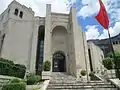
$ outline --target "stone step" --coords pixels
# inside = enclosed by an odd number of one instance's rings
[[[49,90],[119,90],[115,88],[93,88],[87,89],[89,88],[85,89],[81,88],[82,89],[77,88],[79,89],[46,89]]]
[[[102,86],[103,87],[97,86],[93,86],[95,87],[89,86],[58,86],[56,87],[48,87],[48,89],[86,89],[99,88],[116,88],[114,87]]]
[[[118,90],[114,87],[115,86],[110,83],[101,81],[92,81],[88,83],[86,82],[82,82],[78,79],[66,73],[62,73],[58,72],[59,73],[55,72],[57,73],[52,73],[52,77],[48,86],[47,90]]]
[[[50,84],[48,85],[57,86],[113,86],[115,85],[107,84],[82,84],[84,83],[78,84],[70,84],[62,83],[64,84],[60,83],[62,84]]]

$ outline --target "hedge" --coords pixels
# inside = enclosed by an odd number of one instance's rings
[[[25,78],[24,77],[26,71],[26,67],[23,65],[18,64],[14,64],[13,62],[6,59],[1,58],[0,61],[0,75],[5,75],[17,77],[21,78]]]
[[[37,83],[40,82],[41,78],[39,75],[31,75],[27,77],[27,85],[32,85]]]
[[[26,84],[22,82],[18,83],[13,83],[3,86],[2,90],[26,90]]]

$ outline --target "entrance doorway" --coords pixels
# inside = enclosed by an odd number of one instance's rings
[[[58,52],[54,54],[53,57],[53,72],[65,72],[66,70],[66,65],[65,56],[62,52]]]

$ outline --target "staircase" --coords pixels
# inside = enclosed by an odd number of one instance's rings
[[[117,90],[117,88],[113,87],[115,86],[110,83],[101,81],[92,81],[88,83],[85,83],[84,81],[84,83],[79,80],[78,80],[74,77],[66,73],[57,72],[53,72],[52,75],[52,79],[51,79],[49,84],[47,90]]]

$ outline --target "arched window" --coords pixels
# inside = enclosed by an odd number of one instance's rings
[[[16,9],[15,10],[14,14],[17,16],[19,11],[20,10]]]
[[[21,10],[19,16],[21,19],[23,16],[23,12]]]

